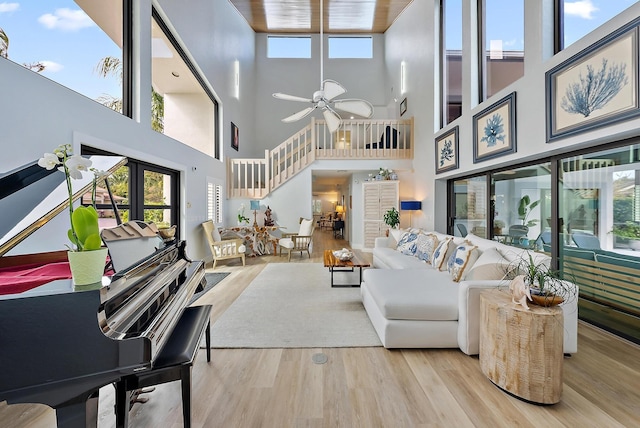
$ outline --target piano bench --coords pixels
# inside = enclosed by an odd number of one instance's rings
[[[211,305],[186,307],[171,335],[153,363],[153,367],[148,370],[125,376],[115,384],[116,390],[116,427],[121,428],[127,427],[129,410],[129,391],[177,380],[181,380],[184,427],[190,427],[191,419],[191,369],[204,332],[206,341],[207,361],[210,362],[210,321]]]

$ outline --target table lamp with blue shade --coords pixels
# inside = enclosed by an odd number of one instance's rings
[[[254,211],[254,222],[253,226],[256,227],[258,226],[257,221],[257,210],[261,209],[260,208],[260,201],[258,200],[251,200],[250,203],[250,209]]]
[[[400,210],[410,211],[410,222],[409,226],[411,227],[412,226],[411,221],[411,212],[413,211],[417,211],[421,210],[421,201],[401,201],[400,204]]]

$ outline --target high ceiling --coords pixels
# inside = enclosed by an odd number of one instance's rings
[[[229,0],[243,16],[256,32],[267,33],[289,33],[312,34],[319,33],[320,11],[320,0]],[[402,11],[410,4],[412,0],[324,0],[324,33],[333,34],[384,33],[391,25]]]

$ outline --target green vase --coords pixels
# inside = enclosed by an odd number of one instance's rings
[[[72,277],[75,285],[86,285],[101,282],[104,271],[108,248],[102,248],[98,250],[77,252],[73,251],[68,251],[68,256]]]

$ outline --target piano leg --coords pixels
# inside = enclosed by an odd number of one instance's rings
[[[127,389],[126,380],[123,379],[115,383],[115,403],[116,425],[117,428],[128,427],[128,419],[130,407],[130,395]]]
[[[183,365],[181,368],[181,373],[180,375],[181,379],[182,399],[183,423],[185,428],[191,428],[191,371],[192,365],[190,364],[188,365]]]
[[[56,408],[56,412],[57,428],[97,428],[98,404],[99,399],[97,391],[90,395],[88,399],[76,402],[70,402]]]

